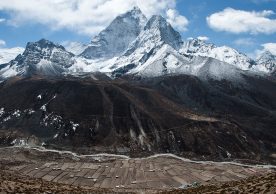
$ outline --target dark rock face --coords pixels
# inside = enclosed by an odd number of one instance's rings
[[[191,76],[168,76],[155,79],[143,80],[143,85],[146,85],[157,90],[163,95],[175,102],[184,106],[188,109],[217,118],[225,119],[244,131],[235,132],[236,135],[240,135],[243,140],[245,140],[240,143],[244,145],[248,143],[248,136],[253,139],[252,145],[254,144],[259,151],[256,157],[269,152],[275,153],[276,148],[274,142],[276,138],[276,116],[275,112],[276,108],[276,83],[268,78],[254,77],[250,77],[244,76],[248,83],[247,87],[238,87],[226,81],[220,81],[209,80],[205,82]],[[227,137],[226,137],[229,131],[223,131],[225,136],[221,138],[227,146],[231,144],[232,140],[228,141]]]
[[[160,37],[161,41],[163,41],[167,44],[172,46],[173,48],[178,49],[179,49],[183,42],[181,36],[179,32],[175,31],[171,25],[166,21],[166,19],[159,15],[153,15],[149,20],[144,29],[144,31],[152,31],[154,30],[159,32],[157,33]]]
[[[241,158],[274,161],[269,156],[275,152],[276,134],[275,136],[276,117],[274,112],[276,105],[274,101],[276,94],[268,91],[275,89],[275,83],[267,80],[259,80],[253,79],[255,90],[239,90],[226,83],[204,83],[195,77],[189,76],[168,76],[159,78],[136,81],[129,78],[114,80],[95,81],[87,78],[81,79],[71,78],[45,79],[40,77],[24,78],[14,78],[1,84],[0,89],[0,101],[1,145],[11,145],[23,138],[26,143],[30,139],[38,144],[61,149],[68,149],[80,152],[101,152],[124,153],[137,156],[152,153],[164,153],[169,152],[192,157],[210,159]],[[7,134],[15,131],[12,138],[6,138]],[[264,83],[266,87],[262,87]]]
[[[65,67],[69,67],[70,65],[70,58],[74,56],[74,55],[66,51],[64,47],[60,45],[57,45],[50,41],[43,39],[40,40],[36,42],[29,42],[27,45],[25,50],[22,55],[19,55],[15,60],[18,64],[18,66],[21,66],[33,64],[33,65],[37,64],[42,60],[50,61],[50,62],[58,64]]]
[[[130,11],[115,18],[108,27],[101,32],[95,37],[93,39],[86,49],[81,53],[81,57],[82,56],[89,59],[100,58],[111,58],[115,56],[121,55],[128,47],[131,42],[135,40],[143,28],[147,20],[139,8],[135,7]]]

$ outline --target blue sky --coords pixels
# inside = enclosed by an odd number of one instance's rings
[[[108,0],[97,1],[83,0],[51,0],[47,1],[41,0],[0,0],[0,40],[2,40],[2,47],[6,47],[25,46],[28,41],[35,41],[44,38],[60,43],[67,41],[76,41],[86,43],[103,28],[117,15],[126,11],[137,4],[147,16],[159,13],[168,18],[168,10],[173,10],[171,20],[177,30],[179,28],[184,40],[190,37],[208,37],[208,42],[212,42],[218,45],[227,45],[252,56],[259,50],[269,43],[275,45],[269,48],[270,50],[275,48],[276,38],[276,8],[276,0],[175,0]]]
[[[247,32],[243,33],[233,33],[225,31],[217,31],[209,27],[206,21],[206,17],[212,14],[223,10],[229,7],[237,10],[254,11],[272,10],[276,11],[276,1],[272,1],[258,0],[255,1],[251,0],[208,0],[204,1],[200,0],[194,0],[190,1],[181,1],[176,5],[180,13],[188,18],[190,22],[189,24],[188,31],[182,33],[182,37],[190,37],[205,36],[209,37],[209,41],[214,43],[218,45],[227,45],[246,53],[253,53],[257,49],[262,49],[261,46],[262,44],[276,42],[276,32],[270,34],[260,33],[256,34],[252,34]],[[270,18],[275,20],[276,16],[274,13]],[[247,44],[244,44],[242,40],[247,41]]]

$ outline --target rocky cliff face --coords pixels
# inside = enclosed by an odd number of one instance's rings
[[[113,20],[109,26],[95,37],[81,55],[82,56],[89,59],[102,58],[111,58],[115,56],[118,56],[124,52],[128,47],[131,42],[135,40],[135,39],[139,34],[143,28],[147,20],[139,8],[135,7],[134,9],[124,14],[119,16]]]
[[[144,29],[136,39],[130,46],[123,55],[116,60],[115,64],[110,67],[113,71],[113,75],[118,76],[125,74],[132,74],[136,73],[142,68],[146,67],[148,63],[147,62],[157,54],[162,47],[167,46],[171,47],[175,50],[179,49],[183,43],[180,34],[173,29],[169,23],[161,16],[154,15],[150,18],[146,25]]]
[[[272,72],[273,73],[276,69],[276,56],[271,53],[272,52],[266,51],[264,52],[260,55],[256,61],[256,66],[252,67],[258,71],[260,71],[268,73]]]
[[[44,39],[42,39],[37,42],[28,43],[24,52],[20,54],[13,60],[8,63],[1,66],[0,68],[1,78],[10,77],[18,75],[25,75],[23,76],[35,74],[50,75],[59,75],[67,70],[74,62],[73,57],[74,55],[65,50],[63,46],[55,44],[54,43]]]
[[[123,153],[138,156],[154,153],[161,153],[168,152],[198,158],[202,157],[222,160],[226,158],[254,158],[258,156],[260,160],[272,160],[268,157],[273,151],[273,144],[276,139],[272,126],[275,125],[275,116],[270,112],[276,108],[274,101],[275,94],[267,92],[275,89],[275,85],[267,80],[248,80],[254,84],[254,90],[237,88],[227,82],[204,82],[193,76],[186,76],[150,78],[138,82],[132,79],[108,81],[94,81],[90,79],[47,79],[39,77],[26,78],[19,80],[15,79],[1,84],[0,88],[1,108],[0,118],[1,130],[6,132],[17,131],[18,136],[11,138],[2,138],[1,144],[11,145],[14,140],[27,139],[31,136],[35,136],[40,145],[62,149],[68,149],[83,152],[102,152]]]

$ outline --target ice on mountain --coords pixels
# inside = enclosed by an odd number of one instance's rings
[[[119,74],[123,73],[136,73],[138,69],[142,69],[150,63],[152,56],[158,55],[156,53],[161,49],[163,45],[168,45],[176,50],[181,47],[182,41],[180,34],[174,30],[170,24],[161,16],[154,15],[150,18],[146,25],[144,29],[139,35],[136,39],[129,47],[123,55],[117,59],[114,65],[109,66],[110,69],[113,69],[113,73]]]
[[[1,68],[0,66],[0,78],[4,79],[15,76],[19,73],[17,70],[18,69],[14,66],[6,65],[6,66]]]
[[[45,75],[60,75],[62,72],[67,71],[68,67],[75,63],[73,59],[74,55],[66,51],[63,46],[56,44],[44,39],[37,42],[28,43],[24,52],[16,57],[15,59],[11,61],[3,67],[0,67],[0,77],[5,78],[11,77],[17,75],[26,75],[37,74],[37,73]]]
[[[41,106],[40,110],[44,111],[45,113],[46,111],[46,104],[42,105],[44,106]]]
[[[171,74],[187,74],[204,77],[211,77],[214,79],[241,79],[240,74],[252,70],[253,73],[259,72],[272,73],[276,74],[275,63],[275,57],[270,53],[266,53],[255,62],[245,55],[227,46],[219,46],[196,39],[190,39],[183,43],[181,36],[162,16],[156,15],[152,16],[148,21],[139,8],[135,7],[130,11],[115,18],[108,27],[96,36],[87,47],[78,43],[71,43],[74,48],[86,47],[82,55],[76,56],[69,52],[62,46],[44,39],[33,43],[28,43],[25,51],[9,63],[4,65],[0,66],[0,82],[10,77],[18,75],[22,76],[36,74],[40,74],[50,76],[59,76],[68,75],[79,76],[86,73],[101,72],[109,76],[116,77],[127,74],[137,75],[146,77],[159,76]],[[95,76],[91,75],[92,80],[98,78]],[[247,70],[242,72],[239,70]]]
[[[74,55],[78,55],[82,53],[87,47],[88,46],[79,42],[66,42],[63,44],[66,50],[74,54]]]
[[[21,115],[21,111],[19,110],[15,110],[13,114],[12,115],[16,117],[20,117]]]
[[[74,132],[76,131],[76,130],[79,126],[79,124],[77,123],[72,122],[74,121],[70,121],[70,123]]]
[[[0,118],[5,112],[3,106],[1,109],[0,107]]]
[[[261,71],[267,73],[268,73],[272,72],[276,70],[276,56],[274,55],[270,52],[269,51],[265,51],[258,57],[256,61],[256,65],[252,66],[252,70],[253,69],[256,71]]]
[[[181,53],[184,54],[199,56],[210,57],[228,63],[237,67],[243,70],[248,70],[255,62],[244,54],[240,53],[234,49],[229,47],[225,46],[218,47],[213,44],[197,39],[191,39],[184,43],[182,48],[180,50]]]

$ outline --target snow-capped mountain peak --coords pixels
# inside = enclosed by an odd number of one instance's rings
[[[153,35],[161,36],[159,38],[167,44],[171,45],[173,48],[178,49],[179,49],[182,44],[182,39],[180,34],[176,31],[173,28],[166,20],[166,19],[159,15],[153,15],[147,23],[144,29],[144,31],[149,31],[156,34]]]
[[[185,42],[181,50],[181,51],[186,53],[189,54],[203,53],[207,53],[209,52],[216,47],[215,45],[210,43],[206,43],[205,41],[194,38],[196,39],[191,39]]]
[[[113,70],[113,75],[119,76],[123,73],[129,73],[134,72],[133,70],[138,68],[139,69],[144,65],[148,65],[147,61],[154,57],[159,50],[165,45],[169,46],[177,51],[183,43],[180,34],[176,31],[173,28],[163,17],[158,15],[153,15],[149,20],[145,26],[143,30],[135,40],[129,47],[123,55],[118,58],[114,65],[108,68]]]
[[[251,70],[267,72],[275,72],[275,56],[268,52],[264,53],[257,61],[257,63],[245,55],[232,48],[225,46],[217,46],[199,39],[191,39],[183,43],[180,33],[175,30],[161,15],[153,15],[148,21],[141,11],[138,7],[134,7],[133,9],[115,18],[109,26],[92,39],[91,43],[87,45],[67,42],[67,48],[69,52],[62,46],[44,39],[32,43],[28,43],[24,52],[8,63],[0,66],[0,81],[16,75],[31,75],[29,74],[55,75],[68,74],[76,76],[83,73],[101,72],[114,77],[129,74],[144,76],[158,76],[170,74],[189,74],[201,77],[211,76],[218,79],[234,77],[237,78],[234,72],[238,74],[243,70]]]
[[[270,51],[266,51],[264,52],[257,58],[257,62],[262,63],[270,61],[274,61],[276,58],[275,54],[274,56]]]
[[[133,9],[124,14],[117,16],[111,23],[107,28],[100,32],[97,36],[93,38],[91,42],[81,55],[82,56],[88,59],[103,58],[110,58],[121,55],[128,47],[131,42],[135,40],[140,33],[146,23],[147,19],[143,14],[139,8],[135,7]]]
[[[144,14],[143,14],[141,10],[138,6],[134,6],[133,9],[124,14],[121,15],[122,18],[132,17],[135,18],[140,21],[139,23],[140,27],[143,27],[147,21],[147,19]]]
[[[205,41],[197,39],[191,39],[189,40],[183,44],[183,46],[180,51],[181,53],[191,55],[202,56],[214,58],[221,61],[228,63],[237,67],[243,70],[248,70],[252,67],[251,66],[255,64],[254,60],[251,59],[244,54],[243,54],[232,48],[227,46],[222,46],[218,47],[211,43],[206,43]]]
[[[272,54],[272,53],[268,51],[264,51],[257,59],[256,62],[256,66],[253,66],[254,69],[259,71],[268,72],[266,73],[273,72],[276,70],[276,56]]]
[[[36,42],[31,42],[27,43],[26,49],[23,53],[18,55],[15,59],[4,65],[0,67],[0,74],[2,79],[5,78],[17,75],[27,75],[31,74],[38,73],[45,75],[58,75],[63,72],[74,63],[73,59],[74,55],[66,50],[63,46],[59,45],[44,39],[42,39]]]
[[[162,16],[158,15],[153,15],[149,20],[145,26],[143,30],[136,39],[130,46],[127,50],[124,55],[128,56],[135,52],[135,51],[139,50],[140,53],[148,53],[153,52],[153,49],[160,49],[163,44],[167,44],[178,50],[181,46],[183,42],[182,43],[181,35],[176,31],[172,28],[172,27]]]
[[[161,28],[166,28],[168,24],[166,20],[160,15],[153,15],[149,20],[146,25],[144,29],[146,30],[147,29],[156,28],[160,29]]]
[[[66,52],[65,48],[62,45],[56,44],[52,42],[45,39],[42,39],[36,42],[28,42],[25,50],[22,55],[26,57],[28,57],[31,55],[33,56],[32,60],[40,60],[42,56],[43,59],[50,59],[51,56],[57,52]]]

